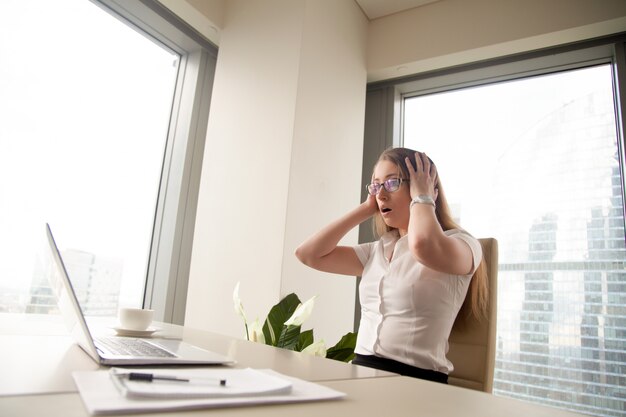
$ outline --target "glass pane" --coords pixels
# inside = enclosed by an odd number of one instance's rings
[[[436,163],[453,210],[461,225],[477,237],[496,237],[499,242],[498,309],[497,349],[494,393],[597,415],[624,416],[624,387],[626,382],[626,257],[624,228],[622,182],[620,177],[612,86],[611,66],[604,65],[584,69],[405,99],[405,146],[427,151]]]
[[[3,0],[0,5],[0,110],[3,120],[0,126],[0,259],[0,311],[46,313],[53,302],[37,265],[38,252],[43,248],[45,222],[49,222],[59,245],[64,250],[69,270],[88,315],[114,315],[118,305],[140,306],[142,302],[157,199],[179,57],[121,22],[88,0]]]

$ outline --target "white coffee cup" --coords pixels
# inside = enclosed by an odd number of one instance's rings
[[[123,307],[119,309],[119,320],[122,328],[129,330],[142,331],[148,329],[153,320],[154,310],[148,309]]]

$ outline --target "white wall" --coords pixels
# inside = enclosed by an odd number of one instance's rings
[[[353,0],[189,0],[183,8],[178,0],[160,0],[182,16],[194,16],[187,21],[208,36],[212,26],[218,25],[219,54],[202,176],[185,324],[243,338],[243,326],[232,310],[231,292],[237,280],[242,282],[241,293],[248,315],[264,317],[270,306],[292,290],[305,299],[317,293],[319,301],[309,325],[330,344],[352,326],[354,279],[333,277],[310,270],[298,264],[292,254],[297,244],[313,231],[359,202],[366,77],[373,81],[595,37],[626,30],[626,0],[447,0],[367,22]],[[347,243],[356,243],[356,232],[346,238]],[[222,185],[227,177],[231,186]]]
[[[318,296],[313,316],[307,326],[313,326],[316,338],[323,338],[329,346],[337,342],[343,334],[353,330],[356,281],[354,277],[336,276],[315,271],[300,264],[293,254],[297,245],[320,228],[360,203],[365,94],[366,88],[365,54],[367,21],[353,1],[338,0],[308,0],[306,11],[294,129],[284,246],[281,295],[295,292],[304,300],[314,295]],[[347,244],[357,244],[359,231],[355,229],[344,239]]]
[[[304,299],[318,293],[320,302],[310,323],[318,336],[329,340],[352,329],[354,300],[354,279],[328,280],[296,263],[293,254],[296,245],[317,227],[330,220],[337,211],[358,204],[364,115],[366,19],[351,0],[273,0],[255,1],[233,0],[226,3],[203,165],[188,294],[186,325],[243,337],[243,324],[233,311],[231,294],[236,282],[241,281],[241,294],[248,316],[264,318],[271,306],[288,293],[294,291]],[[344,308],[334,308],[344,302]],[[350,240],[357,243],[355,234]]]

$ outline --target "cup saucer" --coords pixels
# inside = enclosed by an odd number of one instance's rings
[[[154,333],[159,330],[158,328],[150,327],[144,330],[139,330],[127,329],[120,327],[112,327],[116,332],[118,336],[141,337],[150,337]]]

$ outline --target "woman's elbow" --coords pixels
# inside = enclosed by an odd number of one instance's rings
[[[302,263],[308,266],[312,265],[311,264],[311,257],[310,255],[303,246],[304,245],[299,245],[301,246],[297,247],[294,253],[297,259]]]

